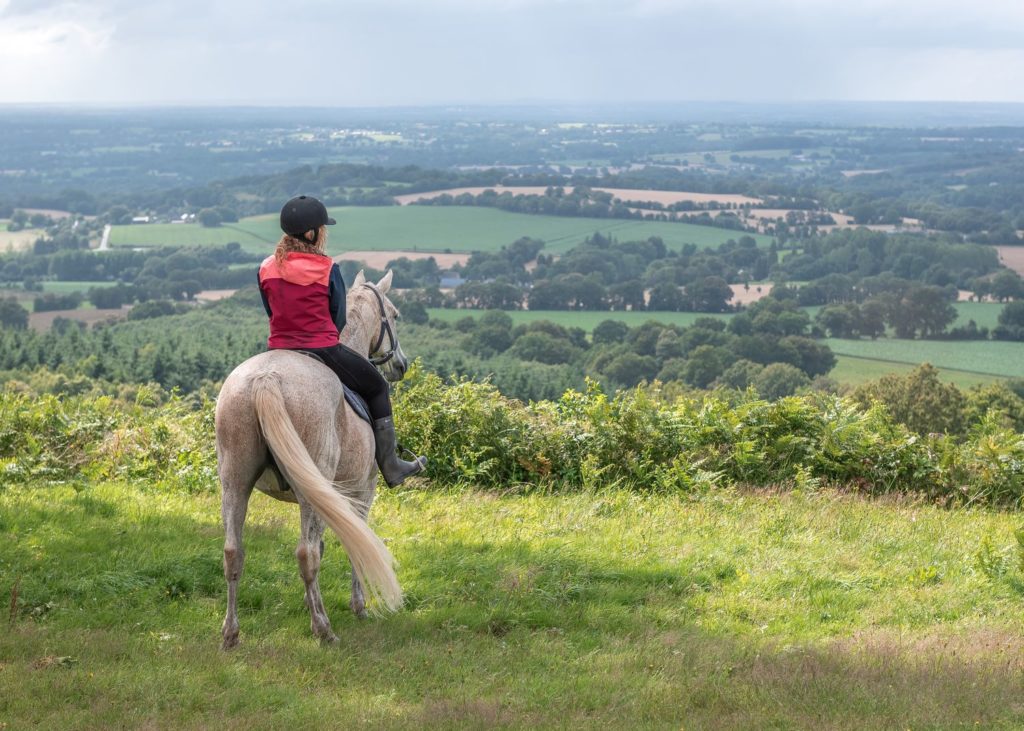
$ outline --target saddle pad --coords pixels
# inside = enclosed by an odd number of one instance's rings
[[[372,425],[372,421],[370,415],[367,404],[360,395],[343,384],[344,396],[346,400],[355,413],[363,420]]]

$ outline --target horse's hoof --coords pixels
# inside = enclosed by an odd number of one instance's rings
[[[239,638],[237,634],[230,637],[224,637],[222,644],[222,651],[227,651],[231,650],[235,648],[239,645]]]
[[[363,620],[368,619],[369,615],[365,607],[361,607],[353,610],[355,615],[358,619]]]
[[[339,643],[339,638],[332,632],[327,635],[320,638],[320,644],[325,647],[334,646]]]

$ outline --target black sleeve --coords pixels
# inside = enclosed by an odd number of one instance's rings
[[[257,282],[261,297],[262,301],[268,317],[272,317],[272,313],[270,305],[266,295],[261,285],[259,277],[259,271],[257,271]]]
[[[329,280],[329,309],[333,320],[340,334],[344,328],[346,321],[346,288],[338,264],[334,263],[331,268]]]

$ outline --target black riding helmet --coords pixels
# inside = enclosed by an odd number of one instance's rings
[[[327,210],[322,202],[311,196],[302,195],[293,198],[286,202],[282,208],[280,215],[280,225],[283,232],[294,237],[302,237],[311,230],[317,232],[322,225],[334,225],[337,221],[328,215]],[[315,232],[314,239],[315,244],[317,234]]]

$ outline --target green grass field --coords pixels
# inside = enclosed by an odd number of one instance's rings
[[[539,238],[547,242],[546,252],[555,253],[567,251],[598,230],[624,240],[661,236],[669,247],[677,249],[687,242],[703,247],[710,247],[745,234],[712,227],[645,221],[544,216],[510,213],[491,208],[419,206],[349,207],[332,210],[339,224],[331,230],[329,249],[337,254],[347,250],[459,252],[495,250],[523,236]],[[280,235],[276,215],[254,217],[213,229],[183,224],[159,224],[113,227],[110,240],[112,246],[149,246],[179,244],[225,244],[236,240],[248,251],[269,252]],[[768,245],[769,237],[754,235],[763,244]]]
[[[979,302],[957,302],[955,306],[959,314],[953,325],[955,327],[962,327],[967,325],[968,321],[973,320],[980,327],[995,328],[998,324],[998,316],[1006,305],[1001,303]]]
[[[854,386],[877,380],[885,375],[894,374],[905,375],[914,370],[919,364],[901,363],[841,355],[837,355],[837,364],[827,376],[843,385]],[[942,380],[952,383],[963,389],[968,389],[975,386],[990,385],[1006,379],[1002,376],[985,375],[944,368],[939,368],[939,375]]]
[[[525,311],[509,311],[508,313],[516,324],[545,319],[567,326],[572,325],[590,331],[600,322],[609,319],[625,322],[632,327],[651,321],[689,327],[698,317],[711,317],[729,320],[731,313],[718,314],[685,312],[680,313],[652,311],[648,312],[617,311],[613,312]],[[964,325],[968,319],[974,319],[979,326],[994,327],[1004,305],[989,303],[956,303],[960,315],[955,325]],[[452,322],[467,316],[480,316],[480,311],[429,308],[430,318]],[[803,307],[813,319],[820,306]],[[970,342],[946,343],[950,346],[969,346]]]
[[[626,311],[606,312],[584,311],[530,311],[522,310],[506,312],[516,325],[541,320],[547,320],[568,327],[579,327],[589,332],[606,319],[624,322],[632,328],[649,321],[684,326],[689,326],[700,317],[710,317],[727,320],[732,315],[683,312],[638,312]],[[476,310],[429,308],[428,313],[431,319],[454,322],[468,316],[479,317],[484,311]]]
[[[836,354],[886,363],[917,365],[924,362],[928,362],[940,369],[949,369],[976,376],[1009,377],[1024,378],[1024,345],[1019,343],[987,341],[939,341],[887,339],[881,338],[876,341],[831,339],[825,341]]]
[[[373,509],[373,523],[398,558],[407,607],[395,615],[358,622],[348,610],[348,567],[337,541],[329,537],[321,584],[340,644],[322,648],[311,636],[295,561],[298,519],[295,507],[254,495],[246,529],[246,565],[240,589],[241,647],[227,654],[218,649],[224,601],[218,497],[146,489],[146,485],[41,485],[0,490],[0,526],[6,542],[0,557],[0,588],[13,607],[0,638],[0,728],[244,728],[248,729],[601,728],[789,729],[1019,728],[1024,719],[1020,696],[1024,667],[1024,580],[1015,533],[1021,516],[984,510],[949,511],[910,501],[871,501],[835,492],[774,494],[728,491],[662,497],[609,490],[591,494],[510,496],[472,492],[388,490]]]
[[[84,294],[91,288],[100,288],[114,286],[118,282],[102,281],[44,281],[42,283],[43,293],[67,294],[73,292],[80,292]]]

